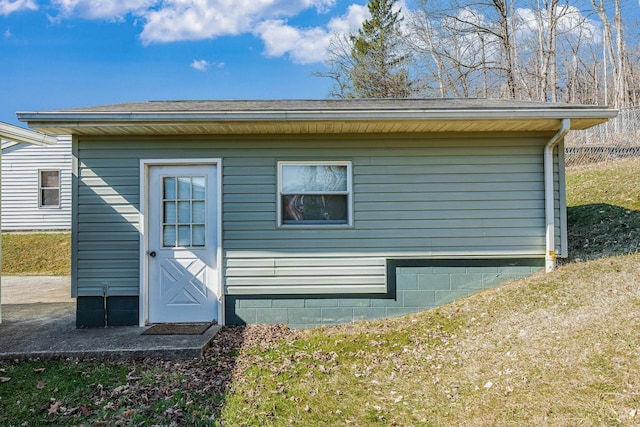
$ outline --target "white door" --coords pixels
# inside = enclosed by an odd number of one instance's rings
[[[178,165],[172,166],[151,166],[149,172],[148,195],[148,240],[147,244],[148,270],[148,323],[189,322],[207,322],[218,319],[218,278],[216,261],[217,247],[217,174],[216,165]]]

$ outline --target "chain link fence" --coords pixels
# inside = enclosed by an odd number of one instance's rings
[[[578,165],[632,157],[640,157],[640,108],[635,108],[622,109],[616,118],[605,123],[586,130],[578,131],[571,131],[565,138],[566,165]]]

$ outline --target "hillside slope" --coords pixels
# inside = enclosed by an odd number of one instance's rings
[[[453,303],[430,312],[389,320],[305,331],[302,338],[270,349],[248,348],[240,353],[232,386],[222,416],[231,425],[252,425],[258,423],[278,425],[524,425],[640,425],[640,256],[638,249],[640,218],[640,161],[627,161],[568,169],[568,189],[571,259],[551,274],[542,273]]]

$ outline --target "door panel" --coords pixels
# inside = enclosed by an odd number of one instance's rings
[[[152,166],[149,170],[148,254],[148,308],[148,323],[185,322],[203,322],[217,320],[218,292],[216,256],[217,250],[217,174],[215,165],[191,165],[187,166]]]

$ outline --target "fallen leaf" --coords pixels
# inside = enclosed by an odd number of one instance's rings
[[[46,387],[46,380],[41,380],[37,383],[36,387],[39,391],[40,390]]]
[[[57,413],[59,406],[60,408],[61,402],[57,401],[55,403],[50,406],[48,410],[48,414],[51,415]]]
[[[11,380],[11,378],[9,377],[0,377],[0,381],[1,383],[5,383]]]

